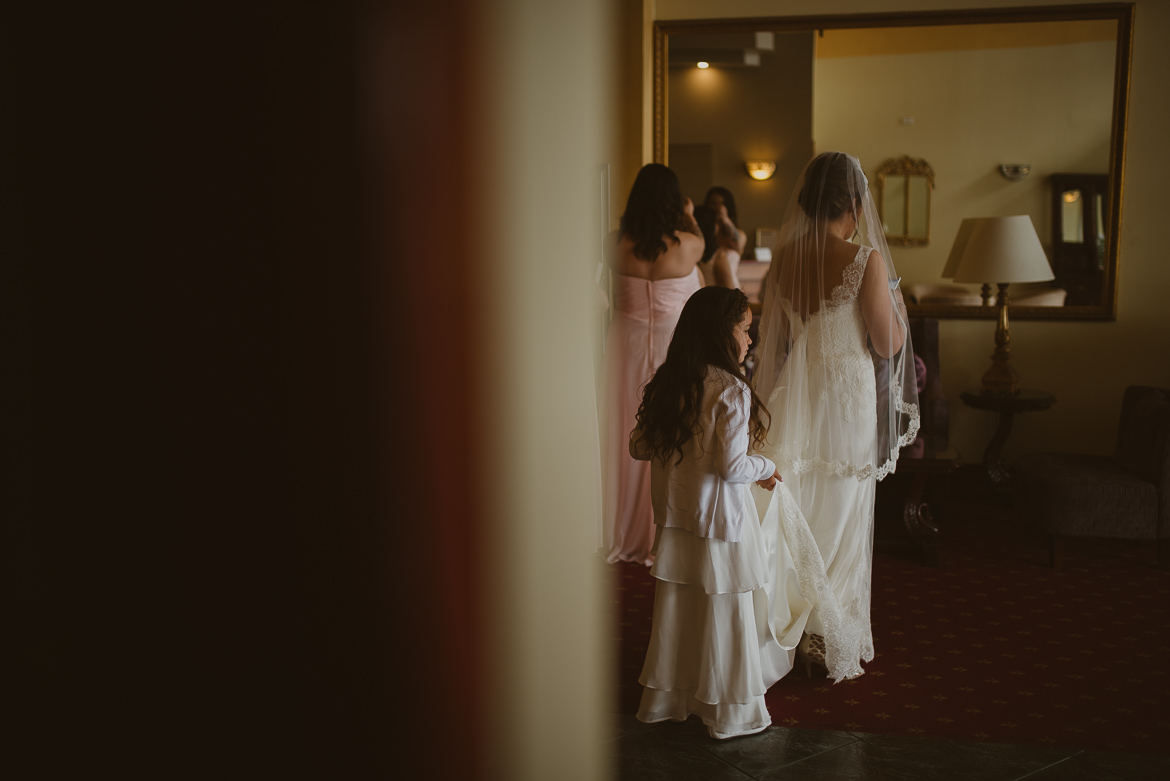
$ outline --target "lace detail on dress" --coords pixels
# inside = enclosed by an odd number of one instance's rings
[[[841,407],[841,414],[847,422],[855,422],[876,403],[872,359],[866,347],[866,326],[859,306],[854,299],[853,304],[829,307],[813,315],[808,322],[806,339],[809,366],[823,369],[826,376],[825,395],[831,387]]]
[[[845,306],[856,302],[871,248],[861,246],[852,262],[842,271],[842,282],[834,288],[824,308],[809,320],[810,361],[824,364],[830,383],[838,395],[844,419],[848,422],[855,422],[874,401],[874,387],[866,381],[867,374],[872,376],[872,361],[865,347],[866,327],[859,306]]]
[[[835,388],[844,421],[852,423],[862,417],[864,410],[871,409],[876,405],[875,385],[872,381],[873,373],[873,362],[867,352],[859,352],[852,354],[839,352],[834,359],[825,361],[825,367],[831,387]],[[827,316],[830,320],[840,319],[830,312]],[[823,392],[823,400],[828,401],[828,390]],[[846,332],[840,336],[848,337],[848,329],[835,329]]]
[[[872,248],[860,246],[854,260],[842,271],[842,283],[835,286],[831,293],[828,303],[829,307],[836,307],[849,302],[857,297],[864,274],[865,267]]]
[[[908,404],[903,400],[901,384],[895,384],[892,389],[898,411],[909,416],[906,432],[898,437],[897,442],[892,446],[886,459],[879,465],[867,463],[860,467],[837,459],[827,460],[818,456],[806,459],[792,453],[788,445],[782,446],[771,455],[783,475],[800,475],[815,469],[823,473],[838,476],[855,476],[860,482],[873,477],[879,481],[896,471],[896,464],[900,448],[910,444],[916,439],[921,424],[918,404]]]
[[[807,413],[814,417],[839,415],[846,424],[865,424],[876,413],[877,397],[874,362],[867,346],[867,329],[858,298],[866,266],[873,248],[860,246],[853,260],[842,272],[842,282],[833,289],[830,301],[804,321],[794,312],[788,299],[779,300],[790,322],[804,325],[794,336],[794,343],[802,343],[807,351],[806,370],[817,380],[811,390],[820,403]],[[835,458],[830,460],[820,456],[800,457],[809,445],[791,432],[785,434],[786,442],[770,456],[784,474],[798,475],[814,470],[837,476],[854,476],[860,481],[874,478],[880,481],[895,471],[899,449],[914,441],[920,426],[919,407],[903,400],[901,382],[891,386],[896,411],[908,417],[906,432],[893,441],[887,454],[848,456],[858,464]],[[789,390],[781,379],[773,389],[767,403],[769,411],[778,409],[777,399]]]
[[[826,646],[826,666],[830,675],[836,682],[862,674],[861,661],[870,662],[873,658],[872,632],[869,617],[870,575],[868,562],[853,575],[857,585],[852,589],[853,597],[847,606],[840,604],[829,582],[822,556],[801,509],[788,489],[781,483],[776,486],[776,495],[779,500],[779,518],[782,528],[782,537],[786,540],[793,557],[801,592],[817,609],[823,626]]]

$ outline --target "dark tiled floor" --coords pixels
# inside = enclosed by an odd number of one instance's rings
[[[810,781],[1013,781],[1143,781],[1170,778],[1170,756],[1066,749],[831,731],[805,730],[773,726],[757,735],[718,741],[709,738],[702,723],[694,717],[683,723],[643,724],[630,715],[615,716],[611,741],[620,780],[629,781],[712,781],[752,779]]]

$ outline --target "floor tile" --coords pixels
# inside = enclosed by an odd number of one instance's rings
[[[1170,756],[1164,755],[1099,751],[1085,751],[1076,757],[1081,761],[1112,772],[1130,781],[1145,781],[1149,779],[1159,779],[1170,778]]]
[[[1076,756],[1026,776],[1022,781],[1122,781],[1125,777],[1082,761]],[[1150,775],[1141,778],[1150,779]]]
[[[634,715],[628,714],[610,714],[609,719],[607,738],[612,739],[620,737],[653,728],[658,725],[651,724],[647,724],[638,720]]]
[[[900,761],[952,781],[1011,781],[1066,759],[1073,751],[1034,746],[1021,746],[971,741],[961,741],[878,735],[859,735],[863,741],[882,750]]]
[[[703,748],[751,776],[761,776],[809,757],[856,741],[855,736],[842,732],[790,729],[774,726],[756,735],[717,741],[713,740]]]
[[[792,781],[797,778],[801,781],[948,781],[946,776],[935,775],[877,747],[860,740],[816,755],[760,777],[761,781]]]
[[[624,781],[743,781],[751,777],[727,764],[703,748],[704,741],[709,741],[702,723],[693,717],[685,723],[666,722],[656,725],[651,729],[635,732],[616,739],[609,744],[613,750],[619,778]]]

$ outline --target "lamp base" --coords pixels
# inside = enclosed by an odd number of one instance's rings
[[[998,348],[992,357],[993,365],[983,376],[981,382],[981,392],[985,395],[1017,395],[1020,387],[1018,373],[1010,363],[1006,354],[1001,354]]]
[[[992,356],[992,367],[982,376],[981,391],[982,395],[1015,395],[1019,393],[1019,374],[1010,363],[1010,334],[1007,310],[1008,303],[1007,284],[999,283],[997,302],[999,306],[999,315],[995,335],[996,349]]]

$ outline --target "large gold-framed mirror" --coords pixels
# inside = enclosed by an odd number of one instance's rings
[[[876,200],[886,239],[890,246],[927,246],[930,242],[931,193],[934,187],[934,170],[926,160],[907,156],[887,160],[878,167],[875,178]]]
[[[679,167],[686,194],[699,201],[707,183],[731,188],[739,204],[739,226],[750,238],[778,227],[799,173],[814,152],[837,148],[857,155],[872,182],[882,162],[907,156],[930,161],[934,176],[927,241],[891,242],[904,290],[932,288],[942,292],[909,301],[911,315],[992,320],[996,309],[981,305],[977,285],[970,292],[940,276],[960,225],[964,218],[1029,214],[1058,278],[1043,289],[1017,291],[1010,309],[1012,319],[1115,320],[1116,316],[1119,232],[1134,11],[1132,3],[1082,6],[732,19],[660,21],[654,24],[653,154],[656,161]],[[1102,261],[1089,279],[1077,276],[1078,296],[1052,295],[1062,278],[1053,243],[1053,178],[1055,173],[1106,176],[1099,209],[1103,227]],[[753,181],[743,172],[746,160],[774,160],[777,173],[767,181]],[[1023,179],[1000,172],[1024,165],[1029,171]],[[749,244],[744,261],[750,264],[754,247]]]

